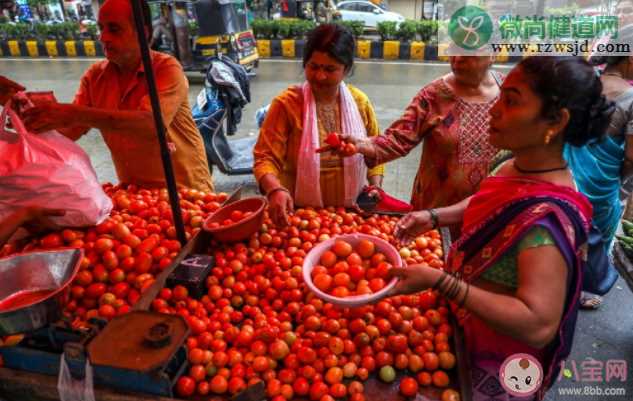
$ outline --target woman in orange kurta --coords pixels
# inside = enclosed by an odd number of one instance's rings
[[[302,168],[303,158],[315,153],[305,153],[306,135],[314,134],[319,146],[323,146],[325,137],[331,132],[344,132],[355,116],[358,124],[368,137],[379,135],[379,129],[373,108],[366,95],[359,90],[342,82],[353,65],[354,40],[349,30],[339,25],[325,24],[315,29],[311,34],[306,46],[304,65],[307,82],[301,86],[291,86],[273,100],[262,127],[254,151],[255,162],[254,173],[261,189],[269,199],[271,218],[279,225],[287,224],[287,216],[295,206],[349,206],[350,169],[350,161],[333,152],[321,153],[317,175],[312,177],[307,169]],[[377,166],[368,170],[362,180],[368,180],[370,184],[380,186],[382,181],[383,167]],[[304,194],[309,191],[314,187],[319,187],[320,200]],[[316,125],[309,115],[306,120],[306,110],[312,110]],[[315,133],[306,128],[306,121],[319,132]],[[363,165],[362,159],[358,157],[358,165]]]

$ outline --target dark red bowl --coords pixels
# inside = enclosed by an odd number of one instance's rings
[[[212,234],[215,239],[222,242],[235,242],[247,239],[261,228],[263,222],[264,210],[267,205],[267,201],[264,197],[259,196],[255,197],[247,198],[229,204],[219,209],[207,218],[203,225],[203,229]],[[212,223],[216,222],[221,224],[224,220],[229,219],[231,214],[235,209],[244,212],[252,212],[252,215],[233,224],[214,228],[209,227]]]

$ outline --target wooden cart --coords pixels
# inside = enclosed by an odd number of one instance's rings
[[[57,389],[57,377],[4,368],[0,368],[0,399],[27,401],[56,401],[60,399]],[[187,255],[206,253],[212,240],[211,235],[205,231],[201,231],[189,241],[169,267],[158,276],[154,285],[148,290],[134,307],[134,309],[149,309],[152,301],[164,286],[169,275],[184,259]],[[460,392],[462,400],[467,401],[472,399],[470,392],[470,373],[463,332],[453,319],[453,326],[454,330],[453,345],[457,361],[457,367],[451,374],[452,387]],[[382,382],[374,375],[364,382],[367,401],[405,401],[404,397],[399,394],[398,387],[399,379],[389,384]],[[143,394],[124,393],[95,386],[95,397],[97,401],[174,401],[176,399]],[[233,399],[236,401],[259,401],[265,399],[265,393],[262,386],[258,388],[251,388]],[[440,400],[442,389],[431,387],[420,388],[420,393],[415,400],[433,401]],[[451,245],[449,230],[441,230],[443,249],[446,256]]]

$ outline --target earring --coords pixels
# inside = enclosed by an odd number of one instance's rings
[[[548,130],[546,135],[545,136],[545,145],[548,145],[550,143],[551,139],[552,135],[553,137],[553,132],[550,130]]]

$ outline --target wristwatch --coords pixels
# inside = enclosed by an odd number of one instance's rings
[[[432,224],[432,229],[436,229],[439,225],[439,217],[436,209],[430,208],[432,209],[427,209],[427,210],[429,213],[430,214],[433,225]]]

